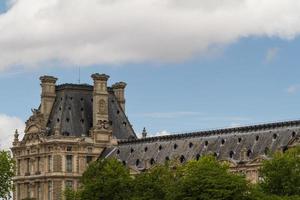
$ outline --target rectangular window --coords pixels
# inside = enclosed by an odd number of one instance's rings
[[[92,163],[93,157],[91,156],[87,156],[86,158],[86,162],[88,165],[91,161]]]
[[[17,164],[17,175],[20,175],[20,169],[21,161],[22,160],[18,159]]]
[[[27,198],[28,198],[32,197],[30,195],[30,186],[28,182],[26,186],[27,188]]]
[[[35,171],[40,172],[40,157],[38,157],[37,160],[37,170]]]
[[[41,185],[39,181],[37,184],[37,199],[41,199]]]
[[[67,151],[72,151],[72,147],[70,146],[68,146],[67,149]]]
[[[71,180],[67,180],[65,184],[66,188],[74,189],[73,188],[73,181]]]
[[[26,172],[29,173],[30,169],[30,158],[27,158],[26,161]]]
[[[71,155],[67,155],[66,158],[66,171],[68,172],[72,172],[73,170],[73,156]]]
[[[52,200],[52,182],[50,181],[48,181],[48,200]]]
[[[50,154],[48,157],[48,172],[51,172],[52,170],[52,157]]]

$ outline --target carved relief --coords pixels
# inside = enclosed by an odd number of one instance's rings
[[[108,113],[107,109],[107,105],[105,100],[104,99],[100,99],[102,100],[99,100],[98,105],[98,110],[99,108],[98,113],[104,115]]]
[[[109,127],[109,122],[105,120],[98,120],[97,124],[100,129],[106,129],[106,131]]]

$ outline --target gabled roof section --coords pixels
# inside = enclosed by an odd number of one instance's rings
[[[54,104],[48,121],[49,135],[54,135],[55,130],[59,130],[62,135],[69,136],[74,136],[78,137],[83,136],[89,136],[89,131],[93,125],[93,86],[86,84],[65,84],[56,86],[56,99]],[[109,95],[108,96],[109,101],[108,103],[109,119],[112,124],[113,135],[118,139],[122,139],[123,140],[137,138],[126,115],[121,108],[112,90],[108,88]]]

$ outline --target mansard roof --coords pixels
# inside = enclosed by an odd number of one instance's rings
[[[81,135],[89,136],[89,131],[93,125],[93,86],[86,84],[64,84],[56,86],[56,99],[53,106],[47,125],[50,129],[49,131],[49,135],[53,135],[56,129],[60,130],[61,134],[71,136],[83,136]],[[113,91],[111,88],[108,88],[108,108],[109,120],[112,125],[113,136],[114,136],[118,139],[124,139],[136,138],[134,131],[126,115],[119,104]]]
[[[177,159],[178,161],[183,162],[193,159],[197,159],[204,155],[210,154],[215,155],[218,159],[231,161],[234,163],[239,163],[252,160],[262,156],[266,157],[277,150],[285,150],[294,139],[300,137],[300,120],[298,121],[290,121],[284,122],[263,124],[251,126],[238,127],[196,132],[155,137],[120,141],[118,147],[110,150],[112,151],[101,155],[103,157],[115,157],[130,166],[135,166],[137,169],[142,170],[150,167],[156,163],[163,163],[167,160]]]

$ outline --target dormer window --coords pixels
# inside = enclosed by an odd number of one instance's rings
[[[234,154],[234,152],[232,151],[230,151],[229,156],[231,159],[233,158]]]
[[[200,158],[201,157],[200,154],[196,154],[196,160],[198,161]]]
[[[208,145],[208,141],[205,141],[205,147],[209,146]]]
[[[162,150],[162,146],[160,144],[159,149],[160,152]]]
[[[140,160],[138,158],[136,161],[136,166],[139,166],[140,162]]]
[[[154,158],[151,158],[150,163],[151,165],[155,164],[155,162]]]
[[[185,158],[182,154],[180,158],[180,163],[181,163],[185,162]]]
[[[238,143],[241,143],[242,139],[243,138],[238,138]]]
[[[225,143],[225,139],[222,139],[221,141],[221,145],[224,145]]]

